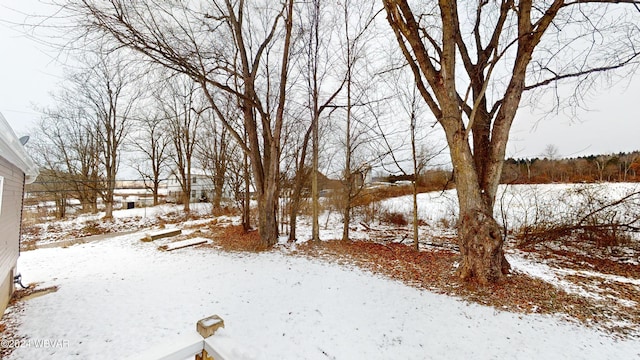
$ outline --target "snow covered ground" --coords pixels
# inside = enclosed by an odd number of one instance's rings
[[[238,359],[594,359],[621,359],[640,358],[640,337],[620,339],[554,316],[513,314],[408,286],[352,267],[292,256],[286,246],[264,253],[227,253],[212,247],[190,247],[167,252],[158,250],[158,246],[168,243],[170,238],[147,243],[142,241],[146,231],[136,233],[63,248],[46,248],[22,252],[18,266],[25,282],[39,282],[39,287],[58,286],[59,291],[21,302],[22,306],[10,308],[5,317],[19,324],[16,336],[26,336],[32,346],[17,348],[8,359],[122,359],[193,331],[199,319],[218,313],[225,321],[225,328],[215,335],[230,338],[237,346],[235,353]],[[513,251],[508,257],[515,269],[563,285],[548,266],[527,259]],[[439,194],[423,194],[431,200],[421,202],[421,212],[433,220],[440,214],[450,214],[450,196],[442,198]],[[171,212],[168,207],[116,211],[116,217],[150,217]],[[323,239],[331,238],[340,225],[332,224],[322,234]],[[406,199],[389,200],[385,206],[402,206]],[[59,346],[36,347],[37,342],[46,339]],[[181,225],[193,225],[202,220],[196,220]],[[307,231],[303,222],[301,232]]]
[[[550,184],[528,185],[501,185],[498,190],[494,215],[497,221],[502,224],[505,220],[510,229],[518,228],[524,225],[530,225],[538,221],[558,221],[577,208],[591,202],[585,207],[603,205],[597,201],[612,202],[625,196],[640,191],[640,183],[596,183],[594,184]],[[455,223],[458,216],[458,210],[456,190],[447,190],[443,192],[432,192],[418,194],[419,211],[419,218],[430,224],[436,224],[443,219],[450,223]],[[412,210],[412,201],[405,197],[388,199],[381,202],[381,210],[410,214]],[[625,203],[629,206],[640,207],[640,196],[635,195]],[[627,209],[623,205],[619,204],[609,210],[618,210],[619,216],[624,216]]]
[[[34,339],[53,339],[65,341],[66,346],[45,348],[27,347],[18,348],[9,359],[119,359],[147,349],[152,345],[194,330],[197,320],[216,313],[225,319],[226,327],[222,332],[240,346],[239,359],[466,359],[470,358],[485,359],[593,359],[630,358],[640,356],[640,339],[617,340],[597,332],[548,316],[512,314],[416,289],[354,269],[290,256],[280,251],[258,254],[229,254],[210,248],[186,248],[167,253],[157,250],[157,244],[140,242],[141,233],[65,248],[41,249],[22,253],[20,260],[20,270],[26,279],[60,287],[57,292],[26,301],[23,311],[8,315],[20,320],[19,334]]]

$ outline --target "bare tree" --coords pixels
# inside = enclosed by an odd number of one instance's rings
[[[73,197],[79,199],[83,212],[96,212],[98,195],[103,191],[101,176],[102,170],[98,142],[97,130],[92,121],[93,117],[86,106],[83,92],[76,82],[70,80],[59,93],[54,95],[55,106],[43,110],[43,116],[39,123],[34,145],[38,150],[35,154],[38,162],[44,169],[48,169],[48,184],[44,184],[46,188],[51,190],[60,195],[61,201],[57,202],[60,216],[64,217],[66,204],[66,199]],[[73,75],[68,76],[73,79]]]
[[[165,130],[169,137],[172,146],[170,156],[173,163],[171,171],[180,185],[183,208],[185,212],[190,212],[190,201],[192,189],[192,173],[198,135],[198,129],[202,121],[203,115],[207,110],[202,99],[199,95],[197,85],[192,79],[179,75],[168,77],[162,92],[158,94],[158,103],[162,104],[162,109],[165,120]]]
[[[542,154],[540,155],[543,159],[542,163],[545,165],[546,174],[550,182],[556,181],[556,175],[558,172],[560,154],[557,146],[553,144],[547,144],[544,149]]]
[[[83,212],[97,212],[97,200],[100,192],[98,149],[95,143],[95,136],[83,122],[84,118],[83,109],[78,107],[74,96],[69,96],[68,89],[56,96],[56,101],[60,103],[53,108],[43,110],[44,115],[39,123],[32,146],[36,149],[34,158],[43,169],[43,176],[37,180],[42,185],[43,191],[48,191],[53,195],[56,204],[58,217],[63,218],[66,214],[67,200],[71,198],[79,199]]]
[[[213,185],[213,192],[211,200],[214,212],[220,208],[224,190],[226,186],[226,178],[229,164],[231,160],[232,153],[235,149],[230,143],[232,141],[228,132],[219,122],[212,119],[207,119],[203,124],[200,137],[196,145],[196,157],[202,168],[211,180]],[[236,117],[238,115],[232,99],[227,97],[225,107],[221,106],[227,119]],[[213,115],[210,111],[209,114]]]
[[[299,31],[302,38],[304,58],[301,71],[306,81],[306,87],[304,91],[308,97],[306,103],[311,121],[302,138],[300,146],[296,148],[296,171],[294,176],[289,219],[290,227],[289,240],[293,242],[296,238],[297,219],[303,187],[310,176],[311,180],[312,212],[312,237],[313,241],[319,241],[319,190],[318,186],[319,158],[319,122],[323,112],[328,109],[345,84],[344,78],[339,84],[332,84],[333,88],[329,90],[327,85],[332,79],[333,69],[330,65],[336,60],[337,53],[333,48],[331,41],[335,26],[335,20],[330,11],[327,11],[327,6],[319,0],[314,0],[303,4],[300,13],[301,18]],[[308,148],[310,140],[312,144],[312,165],[310,170],[306,163]]]
[[[159,204],[159,190],[161,181],[166,177],[170,140],[165,131],[166,128],[164,116],[159,112],[152,113],[149,115],[144,115],[135,122],[135,126],[136,132],[130,142],[132,148],[136,149],[142,156],[133,159],[132,167],[136,170],[143,180],[146,188],[152,192],[154,206]]]
[[[393,99],[399,103],[397,107],[401,108],[408,118],[410,161],[402,154],[406,152],[403,139],[392,139],[393,132],[386,130],[379,122],[380,134],[392,160],[392,164],[404,175],[412,177],[412,191],[413,209],[412,213],[413,243],[415,250],[419,250],[419,241],[418,188],[421,175],[431,161],[443,151],[435,151],[435,145],[427,146],[425,143],[429,134],[425,133],[424,129],[430,129],[425,126],[420,126],[420,119],[425,117],[423,107],[420,101],[420,96],[415,86],[406,81],[406,72],[393,71],[389,73],[391,90],[398,95]],[[405,170],[406,162],[410,163],[410,172]],[[401,136],[406,138],[406,131],[401,131]],[[395,103],[391,103],[390,108],[396,109]],[[394,123],[393,128],[397,131],[399,126]],[[397,111],[392,118],[396,121]]]
[[[100,51],[96,51],[90,54],[85,55],[86,69],[75,76],[74,80],[83,99],[88,113],[92,114],[91,123],[86,125],[96,129],[96,143],[99,149],[101,163],[104,171],[103,176],[102,196],[105,203],[105,218],[112,218],[114,206],[114,193],[120,160],[120,155],[131,125],[131,116],[140,95],[135,83],[135,79],[131,70],[131,63],[120,58],[118,53],[105,54]]]
[[[250,158],[258,203],[259,232],[264,243],[269,246],[277,241],[278,230],[276,216],[278,197],[280,146],[287,86],[293,16],[293,1],[284,1],[276,6],[264,6],[263,2],[219,0],[198,4],[160,0],[133,2],[123,0],[96,1],[86,0],[74,0],[67,7],[87,32],[107,36],[121,45],[137,50],[149,60],[188,76],[201,85],[211,107],[218,113],[215,92],[221,91],[235,96],[241,109],[247,139],[221,116],[222,123]]]
[[[298,136],[291,142],[295,142],[290,158],[292,159],[294,175],[292,180],[291,187],[288,199],[289,203],[289,235],[288,240],[292,242],[297,240],[297,220],[303,197],[303,191],[305,186],[311,178],[311,169],[307,163],[307,155],[311,136],[313,128],[311,124],[306,130],[302,136]]]
[[[70,191],[75,185],[65,180],[69,178],[68,174],[63,174],[51,169],[42,167],[39,175],[36,181],[28,186],[28,192],[32,195],[34,195],[33,200],[40,205],[43,202],[53,202],[55,205],[55,218],[62,219],[66,217],[68,201],[74,194]],[[38,149],[40,146],[36,144],[35,148]],[[47,208],[46,212],[48,216],[49,211]]]
[[[560,154],[559,150],[557,146],[553,144],[547,144],[544,149],[543,153],[541,155],[542,157],[552,161],[554,160],[558,160],[560,158]]]
[[[499,281],[510,267],[502,252],[503,237],[499,226],[492,215],[510,129],[524,92],[553,85],[561,80],[582,79],[577,84],[575,94],[579,96],[587,85],[593,84],[596,74],[635,63],[638,53],[638,12],[631,8],[625,13],[623,5],[611,5],[618,2],[637,7],[638,1],[561,1],[480,1],[471,6],[453,1],[443,1],[410,5],[408,0],[383,0],[389,24],[394,32],[398,45],[414,75],[416,86],[445,132],[454,169],[460,210],[459,244],[462,257],[459,274],[462,279],[475,278],[482,283]]]
[[[370,90],[371,79],[366,70],[365,60],[368,40],[371,40],[369,29],[376,15],[376,9],[374,3],[366,2],[357,4],[351,1],[345,1],[340,6],[343,36],[342,41],[342,56],[345,67],[345,74],[344,81],[345,85],[344,102],[345,117],[344,140],[345,158],[342,176],[344,188],[342,209],[343,221],[343,229],[342,240],[348,240],[353,202],[365,185],[365,179],[371,168],[369,162],[362,159],[358,162],[354,159],[357,149],[369,141],[367,134],[371,128],[363,126],[366,121],[362,111],[358,113],[356,109],[368,105],[367,94]],[[352,9],[357,9],[357,13],[351,13]]]

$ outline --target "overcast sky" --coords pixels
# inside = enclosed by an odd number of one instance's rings
[[[638,118],[637,104],[640,99],[640,73],[634,79],[609,89],[604,89],[590,98],[590,111],[580,111],[578,122],[563,113],[540,120],[540,116],[531,115],[529,109],[521,109],[516,117],[507,152],[507,156],[519,158],[539,156],[550,143],[557,147],[561,156],[572,156],[640,150],[640,122]],[[10,23],[23,23],[28,15],[45,13],[48,9],[37,0],[0,0],[0,110],[18,135],[28,134],[30,128],[36,123],[40,116],[35,109],[51,103],[49,93],[55,89],[62,73],[60,65],[53,59],[55,55],[32,39],[22,33],[25,29]]]
[[[26,134],[29,128],[33,126],[40,116],[34,108],[50,103],[49,93],[54,89],[61,76],[61,67],[52,58],[52,53],[46,51],[46,47],[24,35],[25,28],[16,24],[24,23],[26,17],[30,14],[36,14],[48,9],[36,0],[0,0],[0,110],[13,128],[15,132],[21,135]]]

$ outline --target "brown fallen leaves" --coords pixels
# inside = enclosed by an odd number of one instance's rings
[[[258,231],[253,231],[245,232],[242,226],[217,226],[217,224],[212,224],[208,227],[212,230],[210,237],[214,242],[214,246],[221,248],[226,251],[236,252],[240,251],[251,252],[259,252],[268,250],[268,248],[262,244]]]
[[[394,243],[384,244],[362,241],[330,241],[316,244],[308,243],[299,246],[296,252],[300,255],[319,258],[345,265],[354,265],[377,274],[401,281],[408,285],[458,297],[465,300],[497,308],[505,311],[525,313],[559,314],[591,326],[595,326],[618,335],[636,335],[640,325],[640,311],[633,311],[615,301],[604,301],[568,293],[544,281],[517,273],[511,274],[501,283],[485,286],[472,282],[463,282],[454,274],[460,255],[450,250],[429,250],[417,252],[408,246]],[[628,300],[640,302],[640,294],[634,294],[633,299]]]
[[[576,270],[590,270],[613,275],[635,278],[640,278],[640,265],[632,263],[617,261],[611,257],[599,256],[588,256],[565,249],[546,249],[543,251],[536,251],[539,256],[550,262],[559,266]]]
[[[23,307],[23,301],[35,297],[47,294],[58,290],[58,286],[54,286],[42,288],[39,287],[40,283],[34,283],[25,289],[16,289],[13,294],[9,302],[8,308],[12,308],[11,313],[18,313],[22,311]],[[14,342],[23,340],[27,337],[24,335],[17,335],[17,330],[19,325],[15,318],[11,316],[3,316],[0,320],[0,333],[2,340],[7,341],[9,345]],[[15,346],[4,347],[0,346],[0,359],[3,359],[9,356],[15,350]]]
[[[527,275],[515,272],[509,275],[500,283],[484,286],[474,282],[462,282],[455,274],[460,255],[453,246],[445,246],[440,242],[450,242],[451,239],[434,239],[428,244],[435,244],[426,250],[416,251],[409,245],[391,242],[359,241],[323,241],[319,243],[308,242],[297,246],[292,255],[316,258],[347,266],[355,266],[378,275],[401,281],[407,285],[460,298],[467,301],[494,307],[500,310],[519,313],[553,314],[610,332],[617,336],[640,336],[640,288],[632,283],[622,283],[589,276],[573,276],[569,273],[561,279],[574,285],[578,292],[568,293],[558,286]],[[562,254],[554,253],[556,260],[562,257],[564,261],[548,262],[549,258],[542,253],[531,251],[529,255],[554,267],[576,270],[593,270],[594,266],[600,271],[607,269],[605,273],[629,276],[636,279],[640,277],[633,266],[621,265],[611,261],[582,258],[573,253]],[[240,226],[220,226],[210,224],[211,236],[214,241],[212,246],[228,251],[243,251],[256,252],[269,250],[261,245],[259,235],[255,230],[246,234]]]

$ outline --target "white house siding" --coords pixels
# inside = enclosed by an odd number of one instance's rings
[[[211,178],[206,175],[202,172],[198,172],[196,173],[192,172],[191,179],[191,187],[190,202],[198,202],[203,196],[210,200],[213,194],[214,186]],[[182,200],[182,188],[178,179],[174,174],[168,178],[167,185],[167,201],[171,202],[180,201]]]
[[[21,214],[25,174],[17,167],[8,161],[0,153],[0,176],[3,177],[2,182],[0,216],[0,314],[3,313],[13,291],[13,277],[19,253],[19,245]]]
[[[0,114],[0,180],[1,184],[0,193],[0,312],[1,317],[13,291],[13,278],[19,254],[19,247],[24,185],[35,181],[39,173],[38,168],[27,153],[22,144],[2,114]]]

